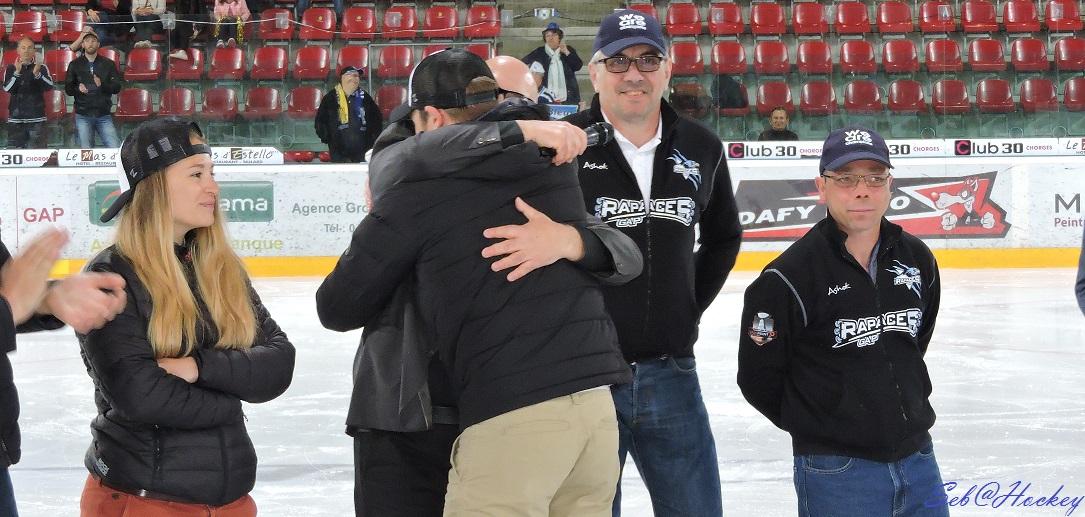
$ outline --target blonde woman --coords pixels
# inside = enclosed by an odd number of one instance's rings
[[[259,404],[281,395],[291,382],[295,350],[253,291],[241,262],[228,244],[210,153],[198,126],[190,121],[166,118],[144,122],[120,146],[125,190],[100,219],[107,222],[119,213],[116,243],[92,259],[89,270],[115,272],[126,280],[127,307],[110,324],[79,337],[85,362],[94,383],[98,414],[91,424],[93,440],[84,460],[90,474],[81,498],[81,516],[185,516],[189,515],[256,516],[256,505],[248,493],[254,487],[257,459],[246,429],[241,401]]]

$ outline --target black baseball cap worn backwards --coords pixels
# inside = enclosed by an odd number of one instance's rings
[[[496,89],[468,95],[465,90],[470,82],[479,77],[494,78],[492,72],[481,57],[461,49],[445,49],[426,57],[415,67],[410,76],[408,88],[408,103],[412,109],[421,109],[427,106],[443,109],[460,108],[496,99]]]
[[[852,126],[835,130],[830,133],[824,142],[820,162],[820,172],[836,170],[851,162],[859,160],[872,160],[880,163],[889,168],[893,168],[886,142],[877,132],[863,127]]]
[[[101,222],[105,223],[111,220],[131,201],[135,186],[141,181],[156,173],[162,172],[171,165],[188,157],[200,154],[212,155],[212,149],[206,144],[191,144],[190,132],[203,137],[202,129],[194,121],[178,118],[159,118],[141,123],[123,140],[120,149],[120,169],[118,173],[121,193],[100,218]]]

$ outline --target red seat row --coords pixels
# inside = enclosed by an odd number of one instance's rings
[[[296,37],[304,41],[341,39],[346,40],[383,38],[388,39],[413,39],[419,36],[430,39],[459,37],[461,27],[458,12],[453,5],[434,5],[425,11],[425,21],[420,27],[414,6],[394,5],[384,11],[381,27],[378,28],[376,11],[371,6],[354,6],[346,9],[337,35],[336,31],[337,21],[335,11],[324,7],[311,7],[302,13],[300,24],[295,24],[293,12],[283,8],[268,9],[261,12],[258,33],[262,40],[290,40],[295,38],[295,26],[298,26]],[[479,4],[470,6],[462,27],[463,37],[471,39],[495,38],[501,33],[500,16],[495,4]]]
[[[284,114],[291,119],[313,119],[324,92],[319,88],[312,86],[299,86],[289,92],[285,113],[282,105],[281,92],[277,88],[260,86],[248,90],[244,107],[240,109],[235,89],[219,87],[208,89],[203,95],[202,108],[197,111],[194,90],[182,87],[174,87],[161,91],[157,113],[153,107],[150,91],[139,88],[126,88],[119,93],[114,117],[120,122],[139,122],[155,116],[171,116],[194,117],[216,121],[231,121],[239,116],[246,120],[274,120]]]

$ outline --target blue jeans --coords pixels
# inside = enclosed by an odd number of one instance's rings
[[[18,517],[18,515],[13,488],[8,468],[0,468],[0,516],[9,517]]]
[[[619,423],[619,460],[623,470],[627,453],[632,457],[648,490],[656,516],[687,516],[710,517],[722,515],[722,497],[715,443],[703,401],[693,358],[664,357],[632,363],[633,380],[628,384],[611,386]],[[620,516],[621,485],[620,481],[613,505],[613,516]]]
[[[111,115],[107,115],[99,117],[92,117],[75,114],[75,122],[77,135],[80,147],[85,149],[94,148],[94,136],[96,133],[103,144],[101,147],[112,148],[117,148],[119,145],[117,133]]]
[[[948,506],[929,508],[925,504],[936,490],[942,490],[942,481],[932,446],[929,442],[917,452],[893,463],[884,463],[843,456],[823,455],[794,456],[794,483],[798,495],[799,517],[949,517]]]
[[[303,12],[309,7],[311,0],[297,0],[295,7],[295,19],[300,22]],[[333,0],[334,9],[341,22],[344,9],[344,0]]]

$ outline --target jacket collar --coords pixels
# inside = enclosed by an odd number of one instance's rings
[[[814,227],[833,247],[840,257],[845,259],[851,256],[845,246],[847,235],[841,230],[831,215],[827,214],[825,218]],[[884,216],[881,220],[879,231],[879,252],[894,247],[900,239],[903,232],[902,227],[889,221]]]

